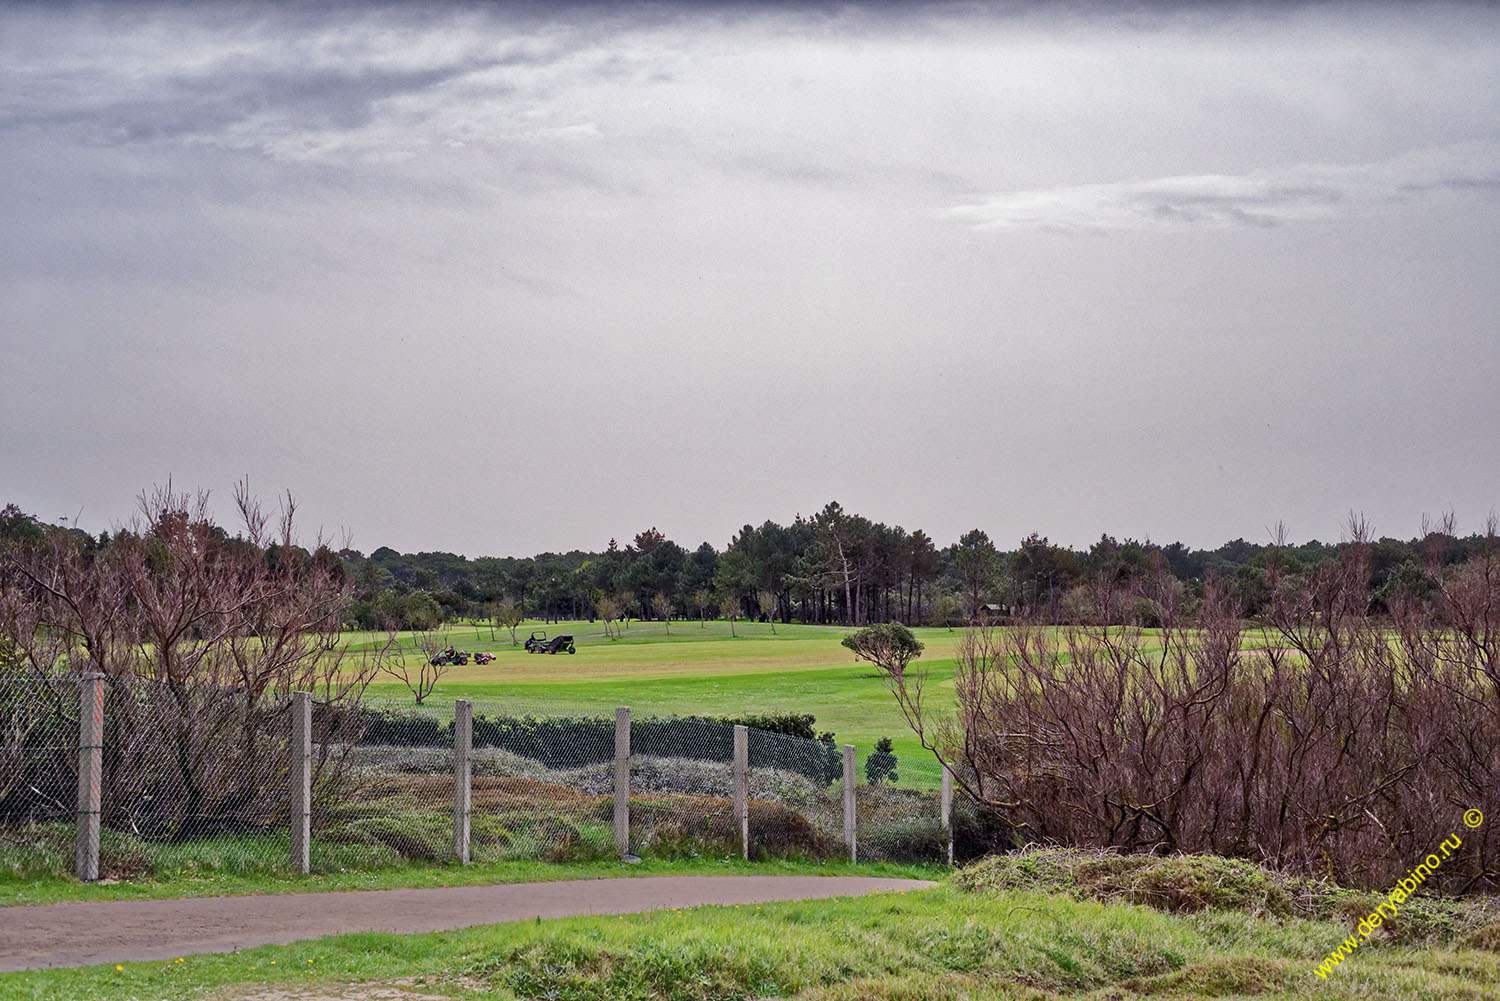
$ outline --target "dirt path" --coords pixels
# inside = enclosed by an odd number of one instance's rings
[[[245,948],[362,931],[419,933],[538,918],[627,913],[706,904],[736,904],[860,895],[902,889],[920,889],[935,885],[927,881],[887,878],[797,876],[675,876],[583,880],[479,886],[138,901],[83,902],[0,908],[0,972],[172,958],[195,953],[230,952]]]

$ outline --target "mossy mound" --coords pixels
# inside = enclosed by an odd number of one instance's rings
[[[1248,862],[1206,855],[1150,856],[1070,849],[1033,847],[1005,855],[990,857],[957,873],[953,882],[968,890],[1023,890],[1065,894],[1076,898],[1144,904],[1173,914],[1223,908],[1262,914],[1285,915],[1292,913],[1291,899],[1276,874]]]
[[[1033,846],[1008,854],[989,857],[954,874],[953,884],[970,891],[1029,891],[1065,895],[1077,899],[1141,904],[1171,913],[1229,910],[1258,916],[1339,921],[1352,931],[1387,899],[1385,895],[1343,888],[1325,881],[1284,875],[1246,861],[1209,855],[1123,855],[1108,851]],[[1500,951],[1500,902],[1489,898],[1450,899],[1421,895],[1402,900],[1394,917],[1385,912],[1375,943],[1393,945],[1461,943],[1473,948]]]
[[[1453,942],[1474,925],[1475,905],[1460,901],[1427,897],[1411,897],[1396,905],[1397,913],[1393,916],[1387,911],[1382,913],[1380,941],[1401,945],[1434,942]],[[1313,916],[1338,920],[1352,931],[1382,904],[1387,902],[1387,897],[1372,893],[1347,890],[1335,887],[1330,889],[1326,901],[1317,907]]]
[[[387,861],[411,860],[434,861],[448,857],[452,851],[452,827],[443,825],[446,819],[416,814],[412,816],[372,816],[349,819],[318,832],[320,837],[331,842],[387,849],[394,856]]]

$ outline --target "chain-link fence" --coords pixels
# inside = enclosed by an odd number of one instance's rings
[[[199,685],[171,685],[143,680],[111,680],[104,684],[100,813],[102,829],[115,836],[100,839],[100,867],[103,872],[129,876],[140,872],[187,870],[278,871],[287,868],[288,767],[289,695],[254,698],[241,692]],[[318,771],[323,776],[327,763],[320,760]]]
[[[308,775],[308,868],[321,873],[423,861],[580,860],[640,856],[848,857],[851,834],[862,860],[941,861],[948,845],[937,792],[895,786],[895,755],[867,752],[856,770],[853,804],[847,802],[844,749],[823,741],[743,727],[742,765],[736,761],[736,725],[705,718],[558,715],[497,699],[470,699],[460,713],[453,701],[309,700],[305,739],[299,742],[292,692],[268,693],[253,699],[235,691],[134,680],[101,681],[102,745],[98,751],[98,875],[111,880],[208,870],[291,874],[301,869],[296,850],[303,751]],[[18,879],[74,872],[82,804],[78,776],[91,751],[81,745],[79,709],[88,684],[80,679],[6,678],[0,682],[0,866]]]
[[[88,812],[97,815],[100,832],[94,852],[100,877],[114,879],[198,869],[288,871],[287,724],[285,700],[251,699],[233,691],[202,686],[170,686],[139,679],[38,678],[22,676],[0,679],[0,865],[14,878],[73,871],[78,865],[77,819]],[[96,750],[80,727],[80,709],[99,718]],[[80,796],[79,774],[94,754],[90,796]]]
[[[471,700],[469,843],[470,860],[538,859],[556,861],[609,857],[614,853],[611,814],[615,728],[613,719],[543,715],[494,700]],[[411,859],[454,858],[455,768],[455,703],[429,700],[423,705],[367,701],[361,708],[360,738],[346,750],[353,796],[327,797],[315,804],[312,827],[314,868],[341,868]]]
[[[754,847],[768,854],[833,857],[845,852],[843,837],[843,753],[837,746],[820,741],[752,729],[748,739],[750,840]]]
[[[72,871],[74,847],[72,832],[77,800],[78,684],[70,679],[44,679],[20,677],[0,681],[0,820],[0,848],[9,864],[7,868],[17,876]]]
[[[693,719],[647,719],[632,721],[630,736],[629,824],[631,849],[640,854],[668,855],[725,854],[738,850],[732,771],[734,726],[720,721]]]

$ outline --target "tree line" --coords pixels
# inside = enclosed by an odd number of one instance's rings
[[[1209,578],[1223,580],[1247,615],[1267,608],[1275,576],[1303,572],[1337,559],[1349,543],[1290,543],[1280,537],[1259,545],[1239,538],[1210,550],[1103,535],[1085,550],[1059,545],[1036,532],[1003,550],[979,527],[941,549],[927,533],[868,519],[832,501],[811,517],[743,526],[721,551],[706,541],[690,551],[652,526],[622,546],[612,538],[603,550],[473,559],[446,552],[401,553],[383,546],[367,554],[351,548],[268,546],[267,559],[299,558],[329,567],[350,585],[353,599],[343,613],[346,627],[431,629],[445,621],[476,618],[603,619],[607,625],[635,618],[667,621],[707,617],[857,626],[892,620],[917,625],[956,625],[1041,612],[1057,620],[1077,620],[1085,589],[1105,579],[1121,585],[1164,573],[1179,583],[1189,601],[1201,595]],[[1408,540],[1385,537],[1369,542],[1367,593],[1377,610],[1398,590],[1431,590],[1430,552],[1440,548],[1446,565],[1463,562],[1484,544],[1481,535],[1457,536],[1451,517]],[[12,503],[0,511],[0,539],[38,538],[50,528]],[[111,538],[65,528],[86,549],[103,549]]]
[[[857,626],[890,620],[919,625],[957,625],[1042,611],[1058,619],[1076,618],[1084,589],[1104,578],[1124,584],[1163,572],[1177,581],[1189,598],[1200,596],[1210,577],[1224,580],[1248,615],[1266,608],[1275,575],[1302,572],[1336,559],[1349,544],[1272,539],[1261,545],[1239,538],[1211,550],[1103,535],[1085,550],[1059,545],[1035,532],[1005,550],[977,527],[941,549],[926,532],[874,521],[831,502],[811,517],[743,526],[721,551],[706,541],[691,551],[651,527],[622,546],[612,538],[603,550],[473,559],[442,552],[403,554],[384,546],[367,555],[347,548],[338,554],[356,594],[350,619],[369,629],[395,620],[424,629],[448,619],[491,616],[502,608],[540,619],[688,619],[705,617]],[[1409,540],[1382,538],[1369,544],[1369,594],[1378,607],[1399,589],[1430,587],[1427,552],[1440,547],[1448,564],[1462,562],[1482,546],[1481,535],[1457,536],[1450,519]]]

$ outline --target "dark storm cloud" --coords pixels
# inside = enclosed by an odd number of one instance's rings
[[[474,35],[495,32],[486,42],[471,41],[469,51],[433,55],[426,65],[400,68],[378,65],[378,57],[427,33],[451,28],[456,8],[446,4],[307,4],[274,9],[235,5],[164,4],[21,6],[28,18],[10,28],[12,37],[39,41],[43,56],[17,51],[4,68],[9,98],[0,97],[0,131],[74,129],[83,141],[132,142],[209,136],[252,119],[268,119],[287,131],[308,128],[355,129],[370,122],[380,101],[427,91],[488,69],[549,66],[621,32],[716,18],[729,23],[779,10],[795,15],[808,31],[849,31],[851,39],[870,31],[895,33],[975,11],[994,18],[1035,16],[1040,8],[1030,4],[988,5],[941,3],[899,5],[738,3],[657,5],[579,3],[498,5],[463,11],[461,25]],[[107,50],[69,52],[40,38],[74,18],[92,20],[101,31],[127,35],[154,21],[189,18],[199,30],[183,43],[218,48],[209,59],[191,59],[191,67],[173,67],[181,51],[144,52],[130,76],[111,75]],[[1150,15],[1163,17],[1193,4],[1145,4],[1118,11],[1108,5],[1080,4],[1046,9],[1050,15],[1110,19]],[[346,31],[352,20],[385,53],[371,53],[333,40],[319,51],[282,42]],[[597,79],[624,84],[637,79],[639,65],[610,55],[587,69]],[[541,46],[506,46],[506,38],[540,27],[547,29]],[[505,98],[512,91],[502,83],[488,85],[492,97]],[[67,65],[61,72],[44,57],[49,47]],[[674,77],[660,68],[651,79],[664,83]]]
[[[25,6],[11,12],[11,50],[0,70],[7,87],[0,97],[0,131],[76,129],[82,141],[142,141],[209,136],[250,120],[272,120],[284,129],[317,128],[352,129],[368,123],[381,101],[423,93],[483,71],[547,67],[595,45],[625,20],[593,5],[517,5],[460,10],[446,4],[321,4],[277,6],[163,3],[130,5]],[[592,70],[603,79],[625,79],[629,68],[619,59],[605,59]],[[510,92],[505,83],[491,80],[484,87],[491,98],[504,99]],[[568,21],[567,16],[595,10],[610,16]],[[87,34],[88,27],[113,38],[114,45]],[[192,29],[179,36],[169,30],[174,21]],[[543,35],[527,35],[542,25]]]

